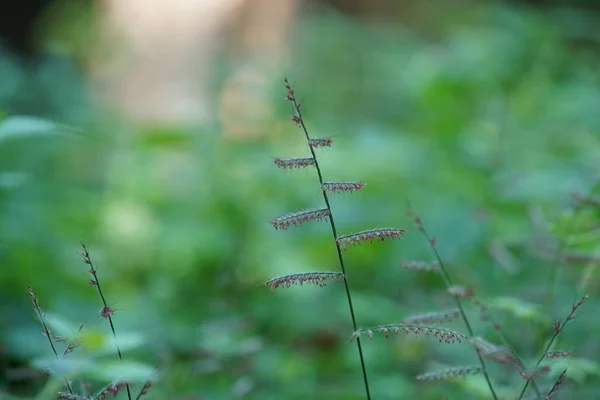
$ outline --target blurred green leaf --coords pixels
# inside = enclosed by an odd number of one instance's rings
[[[84,375],[104,382],[110,382],[126,380],[131,383],[142,383],[151,378],[154,371],[154,367],[142,363],[124,360],[123,362],[117,361],[97,361],[91,364],[87,365]]]
[[[552,370],[550,376],[556,379],[567,368],[567,372],[566,374],[569,380],[573,380],[576,384],[582,384],[587,379],[600,377],[600,365],[598,362],[588,359],[576,357],[568,357],[568,358],[552,360],[550,364],[552,366]]]
[[[0,141],[15,138],[22,138],[34,136],[51,136],[60,133],[60,128],[56,123],[42,118],[31,116],[12,116],[0,121]]]
[[[529,322],[535,321],[545,323],[550,323],[550,318],[544,311],[540,305],[534,304],[512,297],[499,297],[492,299],[489,303],[489,305],[494,308],[508,312],[517,318],[524,321]]]

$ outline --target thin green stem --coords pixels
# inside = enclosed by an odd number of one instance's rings
[[[115,340],[115,344],[118,355],[120,361],[123,362],[122,354],[119,346],[117,342],[116,333],[113,322],[111,316],[110,308],[101,289],[100,283],[97,276],[97,271],[92,262],[86,245],[82,243],[83,250],[83,254],[84,262],[90,266],[90,271],[88,271],[92,274],[94,281],[94,286],[96,286],[98,292],[104,306],[103,313],[106,317],[108,319],[111,331]],[[126,381],[126,387],[128,398],[128,400],[132,399],[129,385]]]
[[[438,262],[443,275],[446,286],[449,289],[452,285],[452,281],[450,276],[445,267],[441,257],[436,247],[433,243],[431,238],[423,226],[419,218],[418,229],[421,231],[434,253]],[[494,400],[498,400],[498,399],[490,379],[485,362],[479,351],[477,351],[477,355],[482,368],[482,371]],[[474,336],[471,325],[467,317],[461,302],[458,298],[452,296],[457,305],[465,324],[470,337]]]
[[[329,199],[327,193],[323,188],[323,181],[322,174],[316,155],[312,146],[308,145],[312,156],[314,160],[323,196],[329,215],[329,219],[341,269],[344,276],[344,285],[353,326],[353,332],[358,331],[356,320],[351,294],[341,248],[337,241],[337,231]],[[364,358],[360,337],[357,337],[357,344],[366,394],[368,400],[371,399],[366,368]],[[295,97],[293,94],[288,98],[292,102],[298,118],[298,122],[302,128],[308,143],[310,141],[310,137],[302,116],[299,103],[298,104]]]

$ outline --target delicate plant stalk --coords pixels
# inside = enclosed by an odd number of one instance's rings
[[[329,214],[328,216],[331,227],[334,240],[343,277],[348,304],[353,326],[353,332],[358,331],[355,314],[345,266],[342,254],[342,249],[338,241],[337,231],[327,192],[325,188],[321,170],[314,150],[315,145],[311,145],[312,142],[310,137],[300,110],[300,105],[297,101],[292,87],[286,78],[285,83],[288,90],[286,99],[292,102],[296,115],[292,116],[293,121],[297,123],[302,129],[305,135],[309,149],[311,153],[317,173],[324,201]],[[364,358],[360,337],[357,337],[356,340],[361,366],[364,384],[368,400],[371,399],[366,368]]]
[[[480,307],[482,314],[485,312],[486,313],[486,317],[492,325],[494,329],[497,333],[501,340],[507,348],[511,349],[511,354],[514,359],[516,363],[520,373],[521,373],[524,367],[524,363],[521,358],[518,354],[510,344],[499,324],[494,320],[491,314],[487,312],[488,308],[479,298],[475,297],[471,297],[472,301]],[[540,391],[535,381],[532,379],[532,386],[537,396],[540,397],[542,396]]]
[[[450,276],[435,245],[435,239],[430,236],[423,225],[420,218],[412,213],[409,208],[409,215],[413,216],[418,229],[422,233],[430,247],[434,253],[447,288],[454,287]],[[479,351],[476,352],[481,365],[481,369],[494,400],[498,400],[498,399],[489,376],[485,362]],[[469,336],[473,337],[473,330],[462,305],[462,303],[459,298],[452,296],[454,299],[466,326]]]
[[[35,294],[31,285],[29,285],[27,292],[32,300],[33,306],[38,316],[40,322],[42,326],[44,334],[47,338],[53,353],[58,361],[61,359],[52,340],[52,337],[49,329],[47,325],[37,297]],[[70,384],[67,378],[65,378],[65,385],[70,395],[74,393]]]
[[[97,271],[92,262],[86,245],[82,243],[83,252],[82,255],[84,263],[89,265],[90,269],[89,271],[93,278],[89,283],[96,287],[99,295],[102,301],[103,305],[102,316],[108,320],[113,336],[115,340],[115,344],[118,356],[120,361],[123,362],[122,354],[119,346],[117,342],[116,332],[114,326],[111,315],[114,311],[108,304],[101,289],[97,274]],[[128,400],[132,399],[129,385],[127,382],[125,383],[128,399]]]
[[[555,341],[558,336],[564,329],[567,323],[572,320],[577,309],[588,299],[588,295],[586,294],[578,301],[573,305],[570,313],[562,322],[560,321],[555,324],[554,330],[554,334],[543,351],[534,368],[537,368],[539,365],[548,354],[549,350]],[[522,399],[528,386],[530,381],[528,380],[525,384],[518,398],[518,400]]]

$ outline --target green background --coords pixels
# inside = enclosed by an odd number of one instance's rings
[[[402,261],[433,260],[433,254],[406,215],[407,200],[421,216],[457,284],[470,285],[489,306],[516,351],[533,367],[556,320],[563,319],[585,291],[591,297],[559,337],[556,348],[574,351],[573,357],[553,361],[551,373],[537,384],[547,390],[567,365],[570,381],[558,398],[600,398],[600,332],[597,259],[600,248],[600,207],[574,208],[571,193],[589,194],[600,176],[600,61],[597,15],[583,11],[466,4],[437,8],[425,23],[408,26],[392,21],[371,27],[323,8],[304,13],[293,28],[291,62],[270,74],[267,95],[275,117],[260,121],[265,130],[259,139],[238,142],[223,136],[219,121],[201,126],[135,126],[89,101],[87,81],[68,57],[49,53],[27,68],[12,54],[0,52],[0,340],[0,399],[55,398],[63,373],[72,374],[78,392],[84,380],[97,390],[118,375],[129,377],[136,392],[158,364],[158,374],[148,399],[365,399],[356,346],[349,342],[352,327],[342,283],[332,283],[325,288],[295,287],[273,291],[259,284],[275,276],[296,272],[339,270],[328,223],[318,222],[276,232],[269,223],[271,218],[301,209],[324,206],[313,169],[282,171],[273,165],[273,157],[308,156],[302,132],[289,120],[291,104],[284,102],[283,76],[295,83],[308,127],[314,137],[333,136],[334,146],[316,152],[326,180],[359,180],[368,183],[362,192],[332,196],[332,207],[341,235],[376,227],[401,227],[411,231],[403,240],[369,244],[346,251],[345,257],[358,323],[362,327],[398,322],[409,315],[453,307],[439,276],[402,270]],[[476,354],[467,343],[448,345],[420,337],[378,338],[363,343],[373,399],[486,399],[490,396],[482,376],[437,383],[417,383],[415,375],[442,366],[477,364]],[[69,336],[86,320],[85,344],[61,363],[54,360],[25,292],[29,283],[36,290],[54,333]],[[117,362],[106,322],[97,316],[102,308],[79,254],[82,239],[88,245],[109,303],[116,309],[114,320],[126,363]],[[512,367],[488,363],[499,397],[514,400],[524,382]],[[498,343],[492,326],[480,320],[476,307],[466,306],[477,334]],[[234,65],[220,58],[212,83],[217,91]],[[586,262],[557,263],[556,245],[565,252],[587,255]],[[443,325],[464,333],[462,321]],[[54,378],[40,372],[50,367]]]

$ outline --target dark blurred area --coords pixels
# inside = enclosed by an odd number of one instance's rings
[[[5,46],[12,52],[22,57],[30,57],[39,51],[39,39],[35,37],[36,25],[44,9],[52,5],[53,0],[23,0],[19,1],[4,2],[0,15],[0,39]]]
[[[5,46],[11,51],[24,57],[30,57],[40,50],[40,38],[36,37],[35,33],[37,29],[36,25],[44,11],[60,2],[59,0],[22,0],[4,3],[0,15],[0,37]],[[387,0],[313,0],[312,3],[328,6],[344,14],[355,16],[388,16],[392,13],[399,12],[420,2],[409,1],[399,2],[391,2]],[[542,8],[546,8],[558,6],[566,6],[580,8],[592,11],[600,9],[600,3],[594,0],[512,0],[505,3],[526,6],[532,6]],[[80,0],[93,6],[102,2],[98,0]]]

